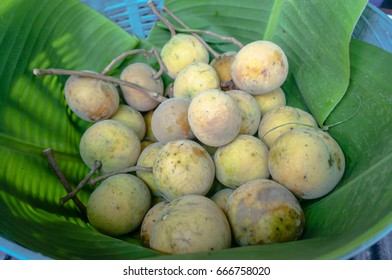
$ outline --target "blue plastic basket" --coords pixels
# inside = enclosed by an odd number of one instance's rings
[[[142,38],[145,38],[158,18],[147,5],[148,0],[124,0],[120,1],[106,0],[80,0],[107,17],[128,32]],[[162,10],[163,1],[159,0],[152,1],[159,10]]]
[[[111,20],[116,23],[129,33],[145,39],[152,27],[158,18],[147,5],[147,0],[80,0],[84,3],[107,17]],[[372,44],[391,52],[392,52],[392,19],[371,3],[369,3],[360,18],[353,32],[353,37]],[[156,0],[152,2],[157,6],[158,10],[162,10],[163,0]]]
[[[147,0],[79,0],[104,15],[130,33],[140,37],[145,38],[158,18],[147,5]],[[376,7],[369,3],[360,18],[354,30],[353,37],[372,44],[391,52],[392,52],[392,19],[382,12]],[[13,257],[19,259],[48,259],[47,257],[27,249],[11,241],[4,236],[0,235],[0,251]],[[162,10],[163,0],[155,0],[154,3],[157,6],[158,10]],[[370,242],[368,245],[372,245]]]
[[[375,6],[369,3],[358,21],[353,33],[353,37],[372,44],[390,52],[392,52],[392,19]]]

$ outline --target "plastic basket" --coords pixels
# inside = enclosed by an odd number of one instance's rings
[[[147,0],[124,0],[120,1],[110,0],[80,0],[84,3],[105,16],[120,26],[129,33],[145,39],[154,24],[157,20],[157,16],[153,14],[151,10],[147,5]],[[360,18],[354,30],[353,37],[372,44],[391,52],[392,52],[392,19],[382,12],[376,7],[369,3]],[[34,252],[23,247],[13,242],[0,234],[0,250],[6,258],[29,259],[48,259],[47,257],[39,253]],[[155,0],[154,3],[160,11],[162,8],[163,0]],[[370,240],[367,245],[369,246],[379,240]],[[389,231],[385,231],[380,237],[384,237]]]
[[[147,5],[147,0],[124,0],[120,1],[100,0],[80,0],[83,2],[107,17],[128,32],[142,38],[145,38],[158,18]],[[160,11],[164,1],[156,0],[153,2]]]
[[[392,19],[375,6],[369,3],[358,21],[353,33],[353,37],[372,44],[388,51],[392,53]]]
[[[147,0],[124,0],[120,1],[110,0],[80,0],[84,3],[101,13],[120,26],[129,33],[138,36],[145,39],[152,27],[158,18],[147,5]],[[372,44],[392,53],[392,19],[371,3],[368,3],[353,32],[353,37]],[[156,0],[152,2],[157,6],[158,10],[162,10],[163,0]]]

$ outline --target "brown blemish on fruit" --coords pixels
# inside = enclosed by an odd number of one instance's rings
[[[263,79],[267,79],[270,75],[270,73],[268,69],[266,68],[265,68],[261,71],[261,75],[265,78]]]
[[[271,233],[269,239],[275,242],[283,242],[295,240],[299,239],[301,237],[303,230],[304,219],[303,215],[292,208],[286,205],[281,205],[281,206],[270,210],[270,215],[274,218],[271,222]]]
[[[280,52],[275,50],[272,56],[271,57],[272,63],[270,64],[274,65],[279,64],[283,69],[284,65],[281,53]]]
[[[172,126],[169,126],[168,125],[167,130],[169,133],[173,133],[173,127]]]
[[[196,147],[192,147],[192,153],[198,157],[206,157],[205,153],[200,149]]]
[[[333,156],[330,154],[329,153],[328,164],[329,168],[331,168],[334,164],[335,162]]]
[[[337,154],[336,151],[333,155],[334,160],[336,163],[337,167],[339,171],[342,170],[342,161],[340,156],[338,152]]]
[[[187,112],[182,112],[180,116],[176,119],[176,124],[180,126],[181,130],[184,134],[188,135],[191,130],[188,120]]]

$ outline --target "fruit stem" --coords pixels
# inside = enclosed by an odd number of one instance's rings
[[[186,31],[191,32],[191,33],[199,42],[205,46],[208,51],[212,54],[215,59],[218,59],[220,56],[220,54],[210,47],[205,41],[205,40],[196,33],[192,31],[190,31],[190,28],[181,20],[176,16],[175,16],[173,12],[165,6],[164,5],[161,9],[167,13],[182,26],[182,27],[186,29]]]
[[[150,58],[152,53],[151,52],[144,49],[135,49],[123,53],[119,55],[119,56],[115,58],[109,63],[101,73],[101,75],[107,75],[107,74],[113,67],[116,63],[129,56],[140,53],[144,54],[147,58]]]
[[[226,37],[208,30],[199,30],[191,29],[187,28],[181,20],[169,9],[165,6],[163,6],[163,10],[185,28],[185,30],[182,30],[176,29],[176,31],[183,31],[196,33],[200,33],[212,36],[213,37],[215,37],[224,41],[228,41],[237,46],[241,49],[244,45],[235,38],[233,37]]]
[[[151,54],[155,56],[159,64],[160,68],[159,70],[153,77],[154,80],[158,79],[163,73],[167,71],[166,67],[163,62],[156,48],[152,48],[152,49],[148,51],[144,49],[138,49],[127,51],[121,54],[110,62],[101,73],[101,75],[107,75],[112,68],[113,68],[115,64],[127,57],[136,54],[141,53],[145,55],[148,59],[151,58]]]
[[[123,174],[132,172],[137,171],[141,171],[153,173],[153,168],[151,167],[135,166],[131,166],[133,167],[129,167],[118,170],[108,173],[102,175],[97,177],[89,182],[90,185],[94,185],[100,181],[105,179],[111,176],[119,174]]]
[[[339,125],[347,121],[348,121],[354,117],[358,114],[362,106],[362,100],[360,96],[356,95],[359,100],[359,105],[355,113],[345,119],[344,119],[333,124],[327,125],[323,125],[322,130],[327,131],[332,127]]]
[[[151,48],[153,49],[149,52],[153,53],[157,60],[159,64],[159,70],[153,77],[154,81],[155,80],[161,77],[164,72],[167,72],[167,69],[163,61],[156,48]]]
[[[230,81],[222,82],[220,83],[220,87],[223,88],[227,88],[228,90],[232,90],[237,89],[233,81],[232,80],[228,80]]]
[[[314,126],[298,122],[290,122],[286,123],[279,125],[275,127],[274,127],[265,133],[261,138],[262,141],[264,139],[266,135],[275,130],[279,128],[283,127],[287,125],[298,125],[308,127],[314,127]]]
[[[78,192],[85,186],[90,179],[95,173],[97,171],[102,167],[102,163],[99,161],[95,161],[93,166],[89,172],[82,180],[74,190],[70,192],[60,200],[60,204],[62,205],[68,201],[69,200],[75,197]]]
[[[51,69],[41,69],[35,68],[33,71],[34,75],[38,76],[51,75],[71,75],[88,78],[96,79],[117,84],[124,86],[130,87],[145,93],[149,95],[153,99],[159,102],[162,102],[168,99],[153,91],[150,91],[133,83],[132,83],[113,77],[99,74],[90,72],[73,70],[57,69],[49,68]]]
[[[43,151],[44,154],[48,160],[50,166],[55,173],[57,177],[67,192],[68,193],[72,192],[72,189],[68,181],[65,176],[60,169],[55,158],[52,148],[48,148]],[[76,197],[78,196],[73,196],[72,199],[83,215],[86,215],[86,206]]]
[[[166,88],[166,95],[168,98],[172,98],[174,97],[173,92],[173,88],[174,84],[173,82],[169,84]]]
[[[169,29],[171,36],[172,37],[176,35],[175,27],[169,22],[170,21],[161,15],[161,14],[155,6],[152,0],[150,0],[147,2],[147,6],[152,10],[154,14],[158,16],[158,17]]]

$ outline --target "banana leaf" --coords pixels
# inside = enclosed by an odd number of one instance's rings
[[[341,182],[331,194],[317,200],[301,201],[307,218],[303,240],[278,244],[234,248],[206,253],[180,255],[164,255],[141,246],[136,234],[115,238],[106,236],[93,229],[72,202],[60,206],[59,199],[66,194],[42,153],[45,148],[52,148],[62,170],[72,185],[76,185],[88,171],[78,155],[78,144],[83,131],[91,124],[80,120],[67,107],[62,92],[67,76],[36,77],[31,73],[34,68],[58,68],[100,71],[116,56],[125,51],[143,46],[162,46],[169,37],[167,29],[160,26],[154,27],[147,42],[130,35],[106,18],[76,0],[59,1],[43,1],[3,0],[0,4],[0,203],[0,234],[21,245],[54,259],[142,259],[161,258],[184,259],[325,259],[348,258],[358,250],[373,243],[392,228],[392,173],[390,169],[392,158],[392,87],[390,80],[392,54],[360,41],[351,39],[351,33],[367,1],[259,1],[254,0],[240,1],[165,1],[166,5],[193,29],[209,29],[220,34],[235,37],[243,43],[259,39],[268,39],[280,44],[289,57],[290,75],[283,86],[289,104],[306,109],[314,114],[320,125],[331,125],[329,131],[343,148],[347,161],[347,169]],[[206,40],[219,52],[236,49],[230,44],[205,36]],[[85,203],[92,189],[87,187],[77,196]]]

